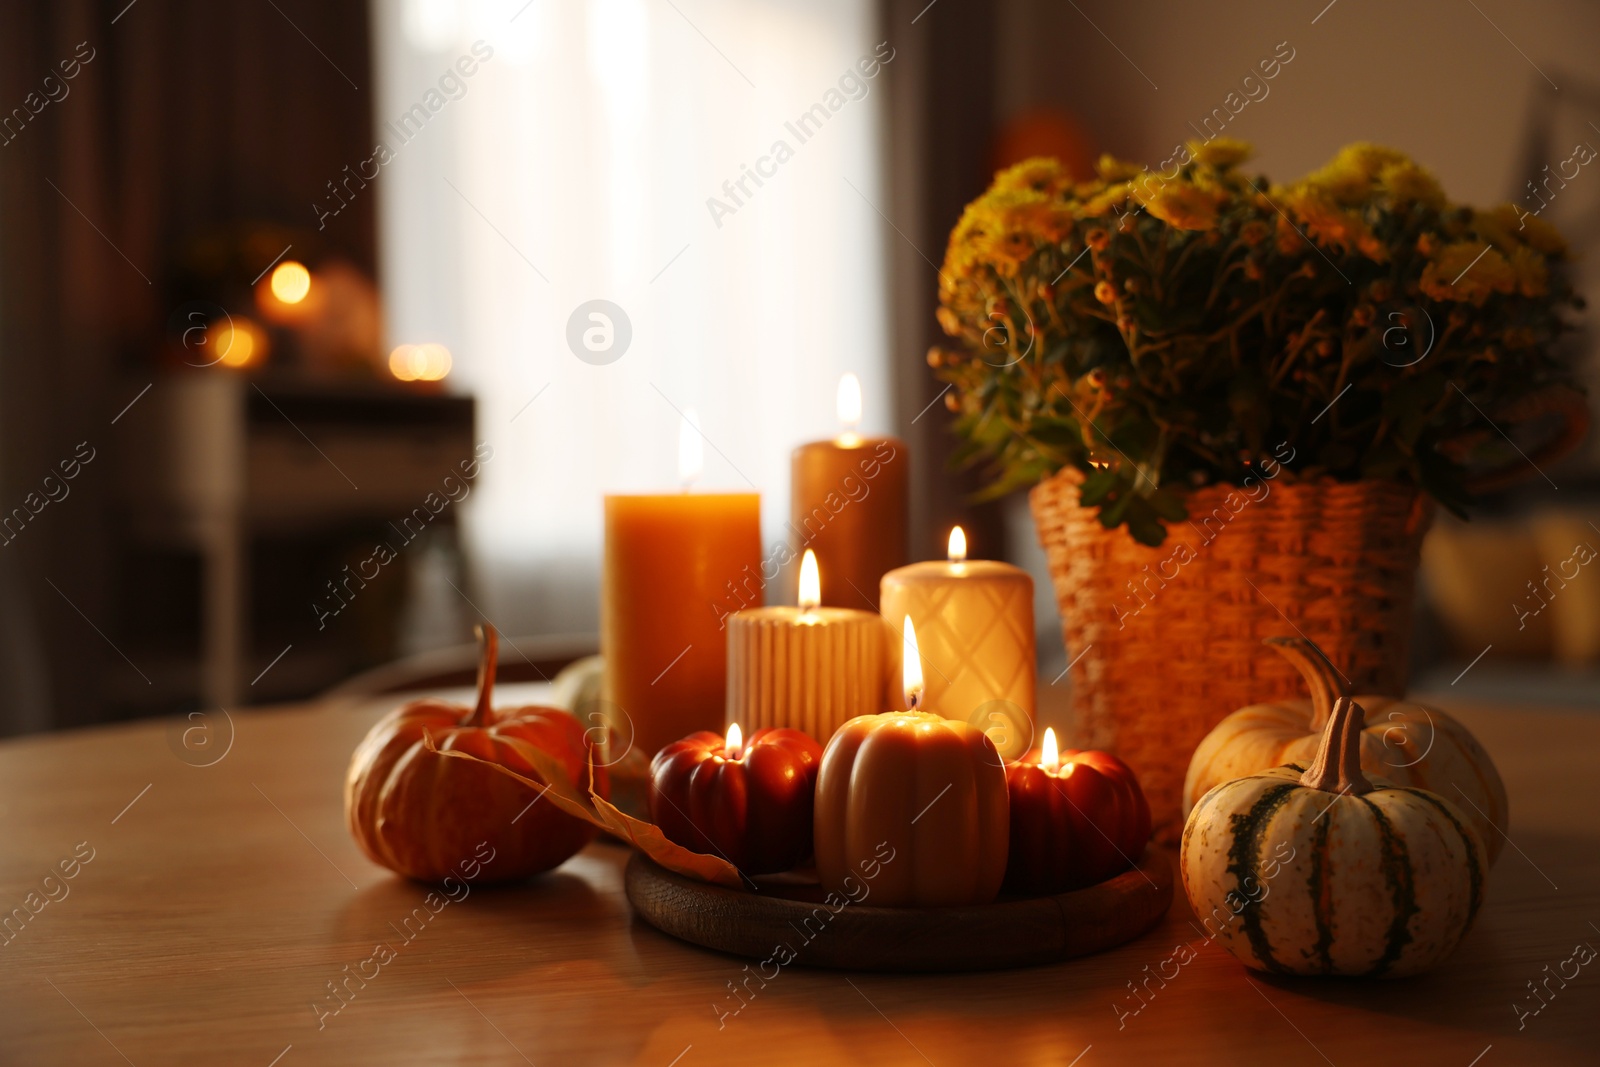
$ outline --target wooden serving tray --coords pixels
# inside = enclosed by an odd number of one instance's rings
[[[1151,845],[1134,868],[1094,886],[1054,896],[1001,899],[989,905],[942,908],[888,908],[850,904],[834,910],[821,904],[823,893],[817,885],[764,883],[760,893],[733,890],[669,872],[639,853],[630,858],[625,874],[625,893],[639,916],[658,930],[694,944],[758,960],[791,961],[806,966],[872,971],[957,972],[1013,968],[1058,962],[1103,951],[1136,938],[1153,927],[1168,910],[1175,886],[1169,853]]]

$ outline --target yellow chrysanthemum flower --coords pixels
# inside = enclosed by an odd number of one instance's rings
[[[1369,259],[1378,263],[1388,262],[1388,248],[1381,240],[1371,233],[1367,232],[1356,236],[1356,248]]]
[[[1059,242],[1071,231],[1075,220],[1071,210],[1058,203],[1047,202],[1037,204],[1019,205],[1006,212],[1004,217],[1009,229],[1029,232],[1046,242]]]
[[[1515,277],[1517,290],[1524,296],[1532,298],[1545,295],[1548,290],[1549,272],[1545,257],[1534,249],[1526,246],[1518,246],[1510,252],[1509,260]]]
[[[1556,228],[1533,213],[1521,211],[1511,204],[1502,204],[1475,216],[1475,220],[1482,215],[1486,215],[1502,228],[1505,233],[1516,236],[1523,242],[1547,256],[1558,259],[1566,259],[1569,253],[1568,246]]]
[[[1313,194],[1324,200],[1337,205],[1355,205],[1364,203],[1369,199],[1372,186],[1371,178],[1364,170],[1348,162],[1337,160],[1313,172],[1295,184],[1294,188]]]
[[[1495,211],[1481,211],[1473,210],[1471,220],[1472,228],[1479,237],[1493,245],[1504,254],[1509,255],[1522,244],[1515,235],[1515,225],[1506,225],[1507,220],[1503,213]]]
[[[1304,227],[1306,235],[1319,245],[1345,252],[1356,249],[1377,263],[1387,261],[1387,247],[1377,239],[1362,216],[1354,212],[1341,209],[1319,188],[1302,186],[1290,189],[1285,197],[1285,207]]]
[[[1564,260],[1569,254],[1569,249],[1565,240],[1554,226],[1537,216],[1529,214],[1522,217],[1520,231],[1529,245],[1547,256]]]
[[[1136,164],[1119,160],[1109,154],[1102,154],[1097,163],[1096,169],[1100,178],[1107,182],[1127,181],[1133,179],[1143,172],[1144,168]]]
[[[1442,187],[1431,173],[1419,165],[1408,160],[1383,165],[1378,172],[1378,182],[1396,206],[1418,204],[1435,209],[1442,208],[1446,202]]]
[[[1032,157],[997,173],[990,190],[991,194],[1028,190],[1050,196],[1057,196],[1071,185],[1071,177],[1056,159],[1044,157]]]
[[[1220,169],[1230,168],[1250,158],[1253,154],[1252,146],[1248,142],[1226,137],[1220,137],[1207,141],[1189,141],[1187,145],[1194,159],[1201,164]]]
[[[1135,195],[1152,216],[1179,230],[1205,230],[1215,228],[1218,205],[1214,196],[1190,184],[1179,182],[1169,182],[1154,188],[1148,187],[1135,190]]]
[[[1307,185],[1302,185],[1280,192],[1279,202],[1285,211],[1296,218],[1303,224],[1309,220],[1331,215],[1338,211],[1327,200],[1318,188]]]
[[[1130,182],[1118,182],[1107,187],[1084,202],[1078,209],[1078,216],[1085,218],[1096,218],[1105,216],[1113,210],[1121,207],[1128,201],[1132,187]]]
[[[1511,293],[1517,285],[1517,276],[1510,262],[1490,245],[1465,241],[1446,245],[1424,269],[1419,283],[1422,291],[1434,300],[1467,302],[1480,307],[1492,293]]]
[[[1385,166],[1412,163],[1405,154],[1393,149],[1365,142],[1356,142],[1342,148],[1337,154],[1332,166],[1352,170],[1362,175],[1369,181],[1377,178]]]

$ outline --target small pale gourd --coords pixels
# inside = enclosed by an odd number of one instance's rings
[[[1402,977],[1426,970],[1449,956],[1467,932],[1481,904],[1487,867],[1485,848],[1477,832],[1453,803],[1434,793],[1365,777],[1359,767],[1363,711],[1355,700],[1339,697],[1309,770],[1296,763],[1227,782],[1209,791],[1191,811],[1182,838],[1181,867],[1185,894],[1208,935],[1252,969],[1281,974]]]
[[[1403,785],[1427,789],[1451,799],[1478,831],[1494,864],[1502,848],[1508,817],[1507,792],[1490,757],[1465,726],[1438,709],[1385,696],[1362,695],[1353,697],[1368,713],[1368,723],[1360,739],[1362,769]],[[1265,641],[1298,668],[1309,688],[1312,700],[1251,705],[1229,715],[1205,737],[1192,755],[1183,789],[1183,811],[1186,816],[1205,793],[1220,783],[1291,762],[1310,762],[1338,697],[1350,695],[1345,680],[1316,645],[1303,637],[1274,637]]]

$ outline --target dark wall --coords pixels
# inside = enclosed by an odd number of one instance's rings
[[[9,514],[85,442],[95,456],[70,483],[68,495],[49,503],[0,548],[0,733],[104,719],[111,687],[139,678],[110,640],[116,426],[112,420],[151,378],[170,314],[194,294],[191,261],[199,238],[276,225],[291,237],[374,272],[374,211],[371,198],[354,203],[335,230],[318,235],[311,205],[345,166],[370,155],[372,76],[365,0],[120,0],[7,1],[0,8],[0,513]]]
[[[916,464],[913,486],[913,559],[943,557],[949,526],[963,523],[977,557],[1004,558],[1009,554],[999,507],[993,505],[973,506],[967,498],[984,484],[979,470],[952,475],[948,461],[958,442],[949,427],[952,417],[938,398],[942,388],[925,361],[929,346],[945,339],[934,318],[938,292],[938,275],[949,234],[967,203],[983,192],[992,177],[986,166],[996,128],[997,5],[989,0],[884,0],[880,8],[880,33],[898,52],[888,74],[887,156],[890,199],[881,209],[890,221],[884,238],[889,252],[891,348],[897,432],[907,440]]]

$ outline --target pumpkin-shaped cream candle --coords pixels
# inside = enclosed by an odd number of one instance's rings
[[[875,906],[954,906],[985,903],[997,896],[1006,872],[1009,809],[1004,766],[990,738],[970,724],[917,710],[923,689],[914,625],[908,618],[904,626],[904,681],[907,710],[853,718],[834,734],[824,751],[818,774],[815,810],[815,850],[819,877],[825,889],[845,893],[870,871],[870,903]]]

